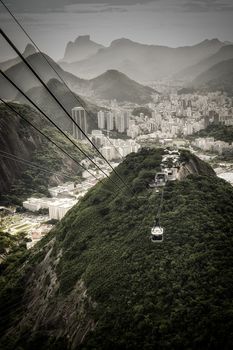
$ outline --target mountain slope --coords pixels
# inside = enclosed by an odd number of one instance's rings
[[[94,96],[103,99],[116,99],[120,102],[125,101],[143,103],[151,102],[151,96],[155,91],[136,82],[119,72],[111,70],[102,75],[90,80],[81,79],[65,71],[48,56],[46,58],[64,80],[72,91],[81,95],[92,97]],[[24,91],[26,91],[39,88],[40,84],[23,62],[20,62],[5,71],[6,75],[10,78]],[[28,61],[34,68],[41,78],[47,83],[52,79],[58,79],[56,74],[38,52],[28,57]],[[5,78],[1,76],[0,79],[0,88],[2,92],[2,98],[13,100],[17,97],[21,101],[23,100],[18,94],[15,88],[8,83]],[[63,91],[67,99],[72,100],[72,97],[67,88],[63,85]],[[77,105],[77,101],[71,105],[68,103],[68,107],[71,108]],[[36,100],[40,100],[39,96]],[[44,90],[41,87],[40,90]]]
[[[21,59],[18,57],[11,59],[0,63],[0,69],[2,69],[4,71],[17,64],[21,62]],[[25,49],[23,53],[23,55],[25,58],[31,55],[36,53],[36,50],[34,46],[30,44],[28,44]]]
[[[197,64],[193,66],[187,68],[178,73],[175,77],[180,79],[183,80],[192,80],[202,73],[216,64],[226,60],[231,59],[233,58],[233,45],[228,45],[223,47],[218,51],[218,52],[211,56],[201,61]]]
[[[67,157],[35,130],[13,112],[4,105],[0,103],[0,147],[1,151],[14,155],[52,172],[48,173],[38,169],[4,157],[0,153],[0,200],[7,202],[16,201],[18,203],[23,199],[34,193],[44,194],[48,195],[47,184],[54,185],[67,181],[65,175],[71,179],[76,179],[80,174],[80,168],[72,160]],[[24,117],[35,125],[61,147],[78,161],[83,160],[83,155],[76,150],[72,144],[68,141],[53,127],[40,117],[40,115],[27,105],[11,104],[11,106],[24,116]],[[89,150],[88,146],[78,145],[82,148],[89,154]]]
[[[123,38],[113,41],[109,47],[101,49],[94,55],[84,60],[67,64],[61,63],[62,68],[76,75],[87,79],[101,74],[107,70],[112,69],[118,70],[129,76],[131,78],[138,81],[142,81],[158,79],[170,76],[184,68],[196,63],[212,54],[216,53],[225,44],[216,39],[210,40],[206,40],[197,45],[177,48],[171,48],[163,46],[140,44],[127,39]]]
[[[233,93],[233,59],[223,61],[215,65],[198,76],[193,81],[191,84],[194,88],[206,88],[207,90],[214,91],[224,91],[232,95]]]
[[[40,85],[39,81],[34,77],[32,72],[27,68],[23,62],[20,62],[5,71],[6,75],[10,77],[19,87],[26,91],[32,88]],[[41,53],[36,53],[26,58],[30,64],[36,71],[43,80],[47,83],[50,79],[57,78],[56,74],[51,68],[40,54]],[[71,89],[76,92],[81,93],[85,91],[86,83],[85,81],[67,72],[60,68],[49,56],[45,55],[47,59],[50,63],[62,77],[66,82]],[[0,88],[2,92],[2,98],[13,100],[17,94],[17,92],[1,75],[0,80]]]
[[[152,94],[157,92],[149,87],[140,84],[129,78],[124,74],[118,71],[114,70],[109,70],[103,74],[89,81],[89,86],[95,96],[102,99],[109,99],[107,100],[115,99],[120,102],[126,101],[140,104],[147,103],[152,101]]]
[[[90,40],[90,36],[89,35],[86,35],[82,36],[78,36],[74,42],[70,41],[67,45],[65,50],[65,54],[63,60],[63,61],[70,62],[79,61],[87,58],[97,53],[98,50],[104,47],[105,46],[96,43]]]
[[[17,117],[6,107],[1,103],[0,106],[0,150],[9,153],[11,153],[26,160],[30,160],[31,153],[36,149],[40,149],[39,148],[41,144],[41,139],[37,133],[33,129],[29,135],[27,128],[24,125],[24,121]],[[16,178],[20,175],[24,167],[21,163],[17,163],[6,159],[1,157],[0,166],[0,193],[7,191],[14,180]],[[36,114],[31,108],[23,106],[16,106],[17,110],[25,115],[30,115],[31,119]]]
[[[220,348],[230,350],[232,342],[232,292],[233,288],[232,263],[233,189],[229,184],[213,175],[212,168],[186,152],[181,155],[184,162],[195,161],[199,174],[191,175],[182,181],[168,184],[165,189],[161,223],[165,230],[164,244],[152,244],[149,239],[150,229],[153,223],[160,199],[160,194],[147,192],[146,184],[153,176],[161,161],[162,150],[142,150],[137,154],[131,154],[117,169],[121,176],[131,184],[136,192],[133,196],[127,189],[122,189],[117,195],[109,193],[99,184],[87,194],[80,204],[73,208],[48,236],[17,264],[12,263],[3,274],[5,288],[0,289],[1,310],[4,314],[4,323],[1,323],[1,343],[3,348],[9,350],[19,348],[28,349],[86,349],[106,350],[135,349],[199,349],[216,350]]]
[[[78,96],[80,104],[76,99],[63,84],[59,81],[55,79],[51,79],[47,84],[49,88],[62,104],[66,108],[67,112],[71,114],[71,109],[78,106],[84,106],[89,115],[87,117],[87,123],[89,132],[97,127],[97,113],[101,108],[94,104],[90,102],[83,99],[82,97]],[[63,129],[71,133],[72,133],[72,122],[65,113],[59,106],[55,101],[51,95],[42,87],[35,87],[27,90],[27,96],[31,98],[36,105],[37,105],[50,116],[51,119],[55,122]],[[19,94],[15,99],[21,103],[27,103],[25,98]]]

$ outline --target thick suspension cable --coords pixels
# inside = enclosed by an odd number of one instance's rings
[[[162,208],[163,202],[164,193],[164,189],[162,189],[160,201],[159,206],[157,211],[156,220],[158,220],[159,223],[160,221],[161,212]]]
[[[4,32],[1,28],[0,33],[11,47],[17,54],[30,70],[39,81],[49,93],[60,107],[76,126],[88,140],[94,148],[110,167],[117,176],[127,188],[132,189],[125,182],[115,169],[112,166],[108,161],[102,154],[88,136],[80,127],[71,116],[64,106],[62,104],[58,99],[48,87],[46,84],[37,73],[34,69],[23,56],[18,49]]]
[[[60,133],[62,133],[78,150],[88,159],[106,176],[107,176],[112,183],[119,189],[122,189],[108,176],[109,175],[97,165],[81,148],[64,132],[57,124],[53,122],[51,118],[50,118],[43,112],[41,108],[36,105],[18,86],[0,69],[0,73],[24,96],[48,121],[49,119],[50,123],[58,129]]]
[[[14,20],[18,26],[19,26],[26,36],[31,42],[35,47],[46,62],[59,78],[60,80],[66,87],[80,105],[81,106],[84,108],[87,114],[90,118],[94,119],[92,115],[86,109],[82,101],[69,87],[62,76],[57,70],[49,61],[45,54],[43,53],[35,42],[27,32],[22,25],[15,16],[12,12],[2,0],[0,0],[0,1],[5,8]],[[121,159],[124,159],[123,158],[121,154],[109,138],[107,138],[109,142],[115,149],[120,156]]]

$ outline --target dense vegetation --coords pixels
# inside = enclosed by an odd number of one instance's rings
[[[161,194],[148,190],[147,185],[160,165],[162,150],[143,150],[136,154],[130,154],[117,170],[133,187],[133,194],[127,189],[123,189],[116,195],[100,184],[90,191],[79,205],[72,209],[47,237],[38,244],[25,266],[27,273],[21,271],[21,279],[11,278],[0,294],[0,305],[6,299],[6,289],[10,290],[9,295],[13,295],[14,287],[20,290],[18,297],[24,294],[22,281],[27,280],[46,255],[46,244],[55,239],[52,253],[54,263],[62,248],[62,256],[56,268],[59,286],[53,298],[48,301],[44,300],[43,313],[47,310],[60,309],[62,300],[69,297],[79,281],[84,281],[88,295],[93,301],[92,308],[84,309],[84,313],[97,322],[94,330],[88,333],[81,346],[81,350],[138,349],[183,349],[208,350],[231,349],[233,338],[233,309],[232,305],[233,277],[232,267],[233,259],[232,231],[233,223],[233,189],[228,183],[214,176],[208,165],[199,160],[199,175],[190,175],[182,181],[168,183],[165,188],[161,223],[165,230],[164,244],[152,244],[149,239],[150,229],[153,224]],[[33,314],[32,307],[30,322],[1,340],[5,349],[71,349],[68,337],[57,337],[56,325],[47,324],[44,317],[44,325],[33,333],[31,329],[39,314]],[[191,156],[187,151],[182,154],[182,160],[188,162]],[[16,321],[21,315],[11,315],[10,322]]]
[[[14,144],[11,139],[7,144],[8,149],[5,149],[5,144],[0,148],[8,153],[15,154],[24,159],[29,160],[35,165],[50,171],[48,172],[44,171],[32,166],[26,165],[13,160],[7,160],[8,163],[12,163],[16,168],[20,166],[21,168],[14,181],[9,192],[0,196],[0,201],[6,203],[13,203],[20,204],[22,200],[31,195],[48,195],[48,184],[52,186],[62,182],[73,180],[78,180],[81,174],[82,168],[61,152],[59,149],[30,127],[27,122],[19,118],[5,106],[1,103],[0,108],[0,121],[4,120],[10,123],[13,118],[16,118],[19,125],[17,132],[19,139],[17,147],[19,148],[14,150]],[[25,105],[12,104],[13,108],[23,115],[27,119],[35,125],[74,158],[78,161],[83,160],[83,155],[75,149],[73,145],[53,127],[52,127],[31,108]],[[0,167],[1,176],[4,178],[5,167]],[[86,146],[80,146],[90,155],[90,149]],[[32,140],[32,142],[24,144],[22,140]],[[26,147],[26,157],[22,156]],[[22,153],[18,151],[22,148]],[[6,161],[6,157],[1,160]]]
[[[147,107],[141,106],[142,107],[138,107],[134,108],[133,112],[132,113],[133,116],[138,116],[141,114],[139,113],[143,113],[146,116],[151,117],[152,115],[152,111],[151,109]]]
[[[193,135],[193,136],[198,137],[214,137],[216,141],[217,140],[223,141],[228,143],[232,143],[233,141],[233,126],[217,125],[211,124],[213,125],[209,125],[206,129],[201,130]]]
[[[6,276],[12,268],[15,268],[15,262],[19,260],[27,253],[27,249],[26,245],[29,240],[26,236],[26,233],[22,232],[18,233],[14,235],[10,234],[11,233],[1,231],[1,226],[0,228],[0,285],[3,286],[3,282]]]

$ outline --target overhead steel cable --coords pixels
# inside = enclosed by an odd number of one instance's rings
[[[161,196],[158,209],[157,211],[156,220],[158,220],[158,222],[160,222],[160,218],[162,209],[163,201],[164,193],[164,189],[162,189]]]
[[[27,122],[27,123],[44,137],[55,146],[62,152],[67,156],[79,166],[84,170],[86,171],[97,180],[101,182],[104,186],[106,184],[100,179],[99,179],[93,174],[84,166],[74,158],[67,152],[55,142],[48,136],[33,124],[28,120],[20,113],[7,102],[0,98],[0,101],[3,103],[10,109],[15,113],[22,119]]]
[[[67,84],[62,76],[57,70],[50,62],[46,56],[40,49],[33,39],[30,36],[12,12],[2,0],[0,0],[0,1],[5,8],[14,20],[18,26],[19,26],[26,36],[31,42],[35,47],[46,62],[59,78],[60,80],[66,87],[80,105],[81,106],[84,108],[88,116],[92,118],[93,119],[92,115],[86,109],[80,98],[69,88],[68,84]],[[107,138],[109,142],[115,149],[120,156],[121,159],[124,159],[119,151],[111,141],[109,138]]]
[[[88,136],[74,120],[66,109],[54,94],[48,87],[35,70],[28,62],[23,56],[18,49],[14,44],[4,32],[1,28],[0,33],[11,47],[17,54],[30,70],[39,81],[49,93],[60,107],[65,113],[68,117],[76,126],[88,140],[101,157],[102,157],[109,166],[121,181],[124,185],[126,187],[132,191],[128,184],[126,184],[124,180],[112,166],[108,161],[102,154]]]
[[[57,124],[53,122],[51,118],[46,115],[47,114],[43,112],[41,108],[36,105],[17,85],[0,69],[0,73],[20,92],[41,114],[48,120],[49,120],[52,125],[56,127],[63,135],[88,159],[93,163],[95,167],[97,167],[105,176],[109,178],[109,179],[117,188],[121,190],[121,188],[110,178],[108,174],[97,165],[81,148],[64,132]]]

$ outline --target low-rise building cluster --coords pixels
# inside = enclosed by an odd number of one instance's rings
[[[204,138],[197,138],[191,143],[192,145],[193,146],[202,150],[216,153],[220,155],[222,155],[222,154],[230,151],[233,152],[233,143],[230,144],[226,142],[218,140],[216,140],[212,137],[208,137]]]
[[[115,139],[107,137],[103,133],[101,130],[93,130],[91,136],[92,140],[99,149],[102,154],[106,159],[110,161],[110,160],[119,159],[133,152],[137,152],[139,150],[140,146],[135,140],[129,139],[124,140],[122,139]]]

